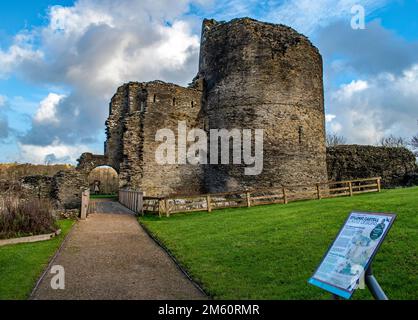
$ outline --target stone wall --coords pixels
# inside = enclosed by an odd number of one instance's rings
[[[119,87],[116,93],[112,98],[109,107],[109,116],[106,122],[106,130],[107,140],[105,144],[105,156],[108,158],[111,165],[116,171],[119,171],[122,160],[122,143],[121,143],[123,135],[123,121],[126,115],[128,106],[127,101],[128,92],[128,88],[125,84],[124,86]]]
[[[51,198],[54,203],[58,207],[66,209],[76,209],[80,208],[81,204],[81,196],[82,190],[89,187],[85,174],[79,171],[75,170],[66,170],[58,173],[54,176],[51,185]]]
[[[61,209],[79,209],[81,204],[81,193],[84,188],[88,188],[88,182],[84,173],[74,169],[67,169],[59,172],[52,177],[40,175],[34,176],[28,176],[23,178],[18,181],[9,181],[8,183],[0,181],[0,195],[6,194],[24,199],[45,199],[50,200],[55,207]]]
[[[50,199],[51,197],[52,183],[54,178],[48,176],[38,175],[36,176],[29,176],[25,177],[20,180],[21,190],[26,199],[27,198]]]
[[[87,175],[94,169],[97,167],[102,166],[111,166],[110,163],[111,163],[105,155],[95,155],[91,153],[83,153],[78,160],[78,163],[77,170]]]
[[[196,193],[201,192],[202,169],[198,166],[190,165],[161,165],[156,162],[155,157],[156,148],[163,142],[155,141],[156,132],[160,129],[170,129],[177,136],[179,121],[186,121],[187,127],[192,128],[203,127],[203,122],[201,116],[201,91],[194,88],[187,88],[172,84],[158,81],[143,83],[130,82],[119,88],[116,96],[112,99],[110,119],[117,118],[115,114],[124,114],[120,122],[108,121],[108,133],[115,132],[108,135],[107,154],[110,164],[119,161],[120,174],[119,179],[121,188],[130,188],[143,190],[149,195],[159,195],[190,192]],[[117,149],[112,147],[116,140],[115,135],[119,137]],[[120,93],[125,93],[124,99]]]
[[[205,20],[203,24],[199,78],[204,79],[204,111],[207,115],[210,128],[264,129],[264,169],[261,175],[253,176],[244,175],[242,166],[232,165],[214,165],[205,167],[206,184],[212,193],[248,187],[256,188],[286,185],[309,184],[327,180],[322,69],[322,58],[318,51],[307,38],[286,26],[259,22],[251,19],[234,19],[227,23],[220,23],[213,20]]]
[[[405,148],[394,148],[356,145],[344,145],[340,146],[327,148],[327,163],[329,180],[335,181],[342,180],[348,180],[360,178],[378,177],[382,177],[382,182],[384,187],[406,186],[417,182],[417,170],[416,159],[412,152]]]
[[[142,179],[142,166],[143,160],[142,156],[143,150],[143,122],[144,112],[147,95],[143,84],[135,82],[132,82],[125,85],[126,98],[125,101],[126,105],[124,108],[125,112],[125,116],[121,124],[122,132],[120,144],[121,149],[119,150],[121,159],[119,182],[121,188],[138,188]]]
[[[139,188],[153,195],[160,195],[178,193],[200,193],[202,190],[202,170],[201,166],[188,164],[179,164],[161,165],[156,163],[155,155],[157,148],[162,142],[155,141],[155,137],[157,130],[165,128],[172,130],[178,140],[178,126],[180,121],[186,121],[187,129],[196,128],[203,128],[203,121],[201,118],[201,91],[194,89],[181,87],[173,84],[166,84],[159,82],[154,82],[147,85],[148,98],[145,109],[143,130],[144,144],[145,146],[143,156],[143,180]]]

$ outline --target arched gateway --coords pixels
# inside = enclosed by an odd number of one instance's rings
[[[77,169],[78,171],[83,173],[87,176],[89,175],[91,171],[98,167],[103,166],[108,166],[113,167],[109,162],[107,157],[104,155],[95,155],[91,153],[83,153],[78,160],[78,164]]]

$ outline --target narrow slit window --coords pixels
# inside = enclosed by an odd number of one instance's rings
[[[173,106],[176,106],[176,98],[173,98]]]
[[[153,99],[154,104],[156,101],[156,94],[154,94]]]
[[[299,144],[302,144],[303,140],[303,127],[301,126],[299,126],[299,132],[298,130],[299,136]]]

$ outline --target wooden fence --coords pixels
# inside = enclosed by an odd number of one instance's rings
[[[239,207],[247,207],[270,204],[286,204],[292,201],[318,199],[346,196],[352,196],[364,193],[377,192],[381,192],[381,177],[343,181],[328,182],[311,185],[286,186],[278,188],[273,188],[230,192],[199,195],[175,195],[164,197],[143,197],[143,207],[141,213],[147,212],[157,214],[160,216],[165,215],[168,217],[172,214],[178,213],[202,211],[212,212],[212,210]]]
[[[89,189],[82,191],[82,197],[80,214],[80,218],[81,220],[85,220],[87,217],[89,212],[90,202],[90,191]]]
[[[129,190],[120,190],[119,193],[119,202],[126,207],[132,211],[138,214],[142,214],[143,212],[143,208],[144,204],[143,199],[143,193],[139,191]]]

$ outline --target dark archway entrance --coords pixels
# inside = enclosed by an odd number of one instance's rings
[[[109,166],[100,166],[93,169],[88,175],[88,182],[91,194],[100,195],[117,195],[119,190],[119,178],[118,174],[116,170]]]

